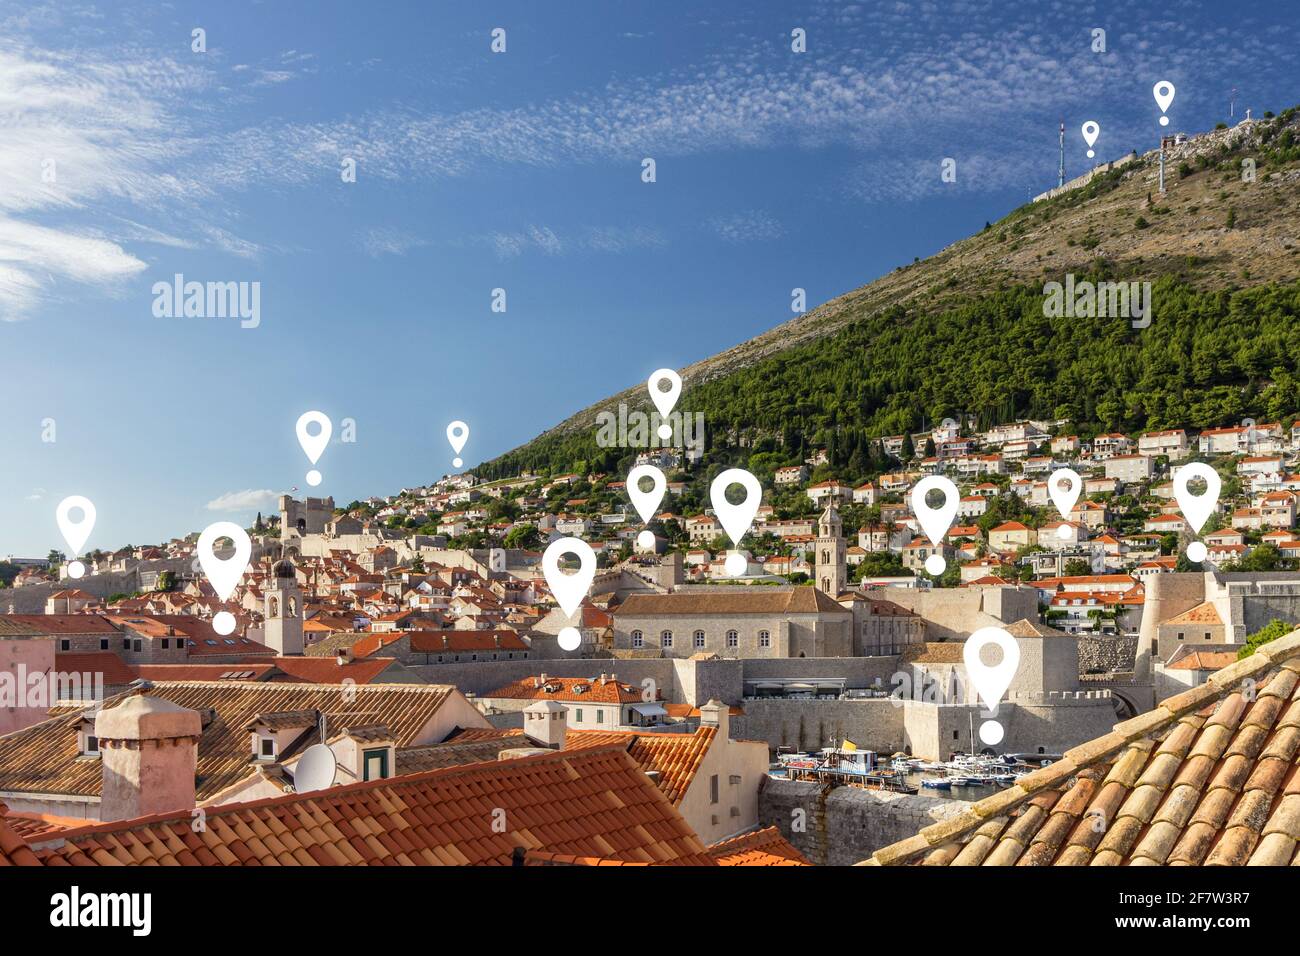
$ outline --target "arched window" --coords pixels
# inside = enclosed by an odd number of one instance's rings
[[[766,630],[760,630],[758,636],[758,642],[760,647],[767,648],[771,646],[771,639],[770,632]]]
[[[643,633],[639,630],[635,630],[631,632],[631,642],[633,648],[642,648],[644,643]]]
[[[664,648],[671,648],[673,645],[673,633],[669,630],[665,630],[661,632],[661,646]]]
[[[277,598],[273,596],[269,600],[269,617],[279,617],[279,603]]]
[[[702,630],[695,630],[693,637],[693,644],[696,649],[705,648],[705,632]]]
[[[735,630],[729,630],[726,634],[726,646],[729,648],[734,648],[738,647],[738,632]]]

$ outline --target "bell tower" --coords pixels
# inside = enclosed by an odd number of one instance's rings
[[[301,656],[304,650],[302,597],[296,576],[296,568],[290,560],[285,559],[275,563],[264,595],[264,642],[281,656]]]
[[[818,521],[818,535],[815,547],[815,586],[834,599],[844,590],[847,582],[846,563],[846,544],[843,534],[842,522],[834,503],[830,503]]]

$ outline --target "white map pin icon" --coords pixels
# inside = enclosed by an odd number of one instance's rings
[[[62,500],[56,510],[56,518],[59,529],[74,558],[82,551],[94,528],[97,513],[94,504],[84,496],[74,495]],[[68,577],[79,578],[85,574],[85,567],[79,560],[72,560],[67,567]],[[74,509],[82,511],[82,519],[74,521],[70,514]]]
[[[932,475],[922,478],[912,489],[910,497],[911,508],[925,534],[937,548],[955,519],[959,503],[959,493],[953,482],[944,476]],[[925,567],[931,574],[940,575],[946,570],[946,560],[939,554],[932,554],[926,561]],[[933,490],[938,490],[944,493],[944,504],[938,508],[931,508],[926,501],[927,494]]]
[[[196,547],[199,563],[221,601],[227,601],[235,589],[247,568],[251,555],[251,542],[245,530],[234,522],[222,521],[207,526],[200,535]],[[234,542],[235,550],[231,557],[223,559],[216,555],[214,545],[220,538],[229,538]]]
[[[447,438],[456,456],[453,460],[454,467],[461,467],[463,460],[459,456],[467,441],[470,433],[469,426],[462,421],[457,420],[448,424],[446,431]]]
[[[994,709],[1010,685],[1018,668],[1020,657],[1019,647],[1014,637],[1000,627],[986,627],[973,632],[963,645],[963,659],[967,673],[988,710]],[[996,665],[986,665],[981,658],[982,649],[991,644],[997,645],[1001,650],[1001,659]]]
[[[1017,671],[1020,659],[1020,652],[1016,640],[1004,629],[997,627],[985,627],[976,631],[965,641],[963,649],[963,661],[969,678],[988,710],[996,712],[999,701],[1010,685]],[[991,745],[1002,741],[1004,731],[1001,725],[995,721],[989,720],[980,725],[980,736],[984,742]],[[981,658],[982,649],[991,644],[997,645],[1001,649],[1000,661],[994,665],[985,665]]]
[[[1047,480],[1048,494],[1065,522],[1069,522],[1072,511],[1080,496],[1084,482],[1075,470],[1063,468],[1052,471]],[[1070,528],[1062,526],[1057,535],[1062,538],[1069,538]]]
[[[580,606],[590,587],[596,570],[596,557],[590,546],[584,541],[575,537],[564,537],[556,540],[547,547],[542,560],[544,576],[550,589],[567,617],[571,618]],[[562,649],[570,651],[577,649],[581,642],[581,634],[575,627],[567,626],[558,633],[558,643]],[[576,555],[580,562],[579,570],[570,575],[559,568],[560,558],[566,554]]]
[[[1095,154],[1092,148],[1097,140],[1100,131],[1099,124],[1095,121],[1087,121],[1082,125],[1081,130],[1083,137],[1089,148],[1087,155],[1091,159]]]
[[[1153,87],[1153,95],[1162,113],[1167,112],[1175,97],[1175,85],[1168,81],[1158,81]],[[1168,125],[1168,117],[1161,115],[1160,120],[1160,125]]]
[[[711,483],[710,496],[712,507],[729,538],[737,545],[747,533],[761,503],[762,491],[760,483],[756,477],[744,469],[732,468],[720,473]],[[740,484],[745,488],[746,498],[742,503],[733,505],[727,500],[726,493],[732,484]]]
[[[1175,498],[1181,510],[1195,533],[1199,532],[1216,508],[1221,488],[1221,479],[1217,472],[1207,464],[1195,462],[1180,467],[1174,479]],[[1199,478],[1205,481],[1207,487],[1205,493],[1198,495],[1192,493],[1188,486],[1191,480]]]
[[[682,384],[680,376],[673,369],[662,368],[652,373],[648,380],[648,386],[651,397],[661,417],[667,417],[674,407],[680,395]],[[661,424],[658,429],[660,439],[669,439],[672,435],[672,427],[667,424]],[[666,381],[669,385],[668,391],[662,391],[660,384]]]
[[[732,468],[722,472],[711,482],[710,497],[713,510],[733,544],[737,545],[748,531],[761,504],[762,492],[761,485],[756,477],[744,469]],[[738,577],[745,573],[747,562],[744,556],[736,551],[727,555],[725,562],[726,572],[733,577]],[[745,488],[746,496],[742,503],[734,505],[727,500],[726,492],[733,484],[740,484]]]
[[[626,486],[629,495],[643,523],[649,523],[657,511],[666,491],[666,477],[660,469],[652,465],[642,464],[631,469],[627,477]],[[648,492],[641,489],[641,481],[648,476],[653,482],[653,488]]]
[[[251,556],[251,542],[245,530],[234,522],[222,521],[208,525],[200,535],[196,548],[199,563],[222,603],[228,600],[238,584],[249,563]],[[236,621],[230,612],[223,610],[214,615],[213,628],[218,634],[226,635],[234,632]],[[234,554],[229,558],[219,558],[215,552],[215,542],[222,538],[231,538],[235,547]]]
[[[332,421],[321,411],[307,411],[300,416],[296,424],[296,433],[301,447],[311,463],[315,465],[328,445],[332,434]],[[321,483],[322,477],[319,471],[313,468],[306,476],[306,480],[309,485],[315,486]],[[309,433],[308,426],[314,423],[320,427],[316,435]]]

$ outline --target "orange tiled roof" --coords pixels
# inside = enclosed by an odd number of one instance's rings
[[[646,772],[658,772],[658,787],[675,806],[679,805],[714,740],[718,728],[701,726],[693,734],[673,733],[627,733],[592,731],[569,731],[566,735],[565,750],[594,745],[596,741],[622,744],[628,752]]]
[[[480,696],[484,698],[499,698],[601,703],[633,703],[642,701],[642,690],[611,678],[603,682],[599,677],[557,677],[548,675],[543,682],[540,677],[528,677],[512,682]]]
[[[1212,602],[1204,602],[1164,623],[1171,625],[1198,624],[1219,625],[1223,624],[1220,614]]]
[[[55,652],[55,670],[62,674],[102,673],[105,686],[123,686],[132,682],[138,676],[133,668],[111,651],[100,651],[96,652]]]
[[[134,690],[107,698],[102,706],[111,708],[131,694],[146,692],[199,712],[212,707],[217,716],[205,726],[198,746],[196,797],[204,801],[257,772],[245,727],[259,714],[307,710],[325,712],[331,725],[357,722],[358,715],[366,715],[366,723],[384,723],[401,747],[412,744],[435,713],[457,691],[449,685],[397,684],[358,686],[345,698],[336,684],[321,684],[183,681],[154,683],[147,691]],[[61,715],[0,738],[0,791],[98,796],[101,792],[102,774],[99,760],[80,760],[73,711],[64,710]]]
[[[189,811],[99,825],[61,833],[59,844],[37,849],[43,865],[186,865],[191,866],[284,865],[508,865],[518,850],[646,864],[716,865],[687,823],[628,755],[617,747],[601,747],[457,767],[211,809],[201,832],[195,832]],[[30,851],[0,820],[0,856],[31,864]],[[494,832],[495,815],[484,808],[504,810],[505,832]]]
[[[458,739],[437,744],[399,749],[396,754],[396,775],[405,775],[431,770],[497,760],[502,750],[532,746],[519,730],[512,735],[478,740]]]
[[[340,684],[349,680],[359,685],[373,683],[396,661],[393,657],[373,657],[362,660],[352,660],[340,666],[333,657],[291,657],[276,657],[268,663],[273,666],[269,679],[273,681],[289,681],[316,684]]]
[[[267,677],[274,669],[270,663],[260,662],[245,664],[148,664],[130,665],[136,676],[151,681],[205,681],[228,680],[259,681]]]
[[[787,590],[742,588],[734,588],[725,593],[714,592],[696,593],[648,594],[636,593],[629,595],[614,613],[616,617],[679,615],[763,613],[767,614],[833,612],[845,612],[831,597],[811,586],[797,586]]]
[[[110,635],[121,635],[106,618],[96,614],[66,614],[36,615],[8,614],[2,616],[5,621],[14,624],[25,626],[46,635],[83,634]]]
[[[452,630],[422,630],[409,632],[411,651],[417,653],[454,653],[508,651],[528,651],[530,646],[515,631],[507,629],[493,630]]]
[[[784,838],[777,827],[773,826],[752,832],[708,846],[708,853],[720,866],[807,866],[812,865],[804,855]]]
[[[1300,830],[1300,637],[1299,629],[1216,672],[1203,685],[1164,700],[1155,710],[1116,725],[1111,733],[1066,752],[1061,760],[1021,778],[1015,785],[872,855],[867,864],[988,865],[1285,865],[1296,862]]]
[[[1208,651],[1204,650],[1193,650],[1185,656],[1174,662],[1166,665],[1166,669],[1179,670],[1218,670],[1234,662],[1237,658],[1237,648],[1229,650]]]

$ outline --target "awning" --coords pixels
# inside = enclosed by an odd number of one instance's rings
[[[641,704],[632,704],[631,709],[641,715],[647,717],[667,716],[667,712],[663,706],[657,703],[643,703]]]

